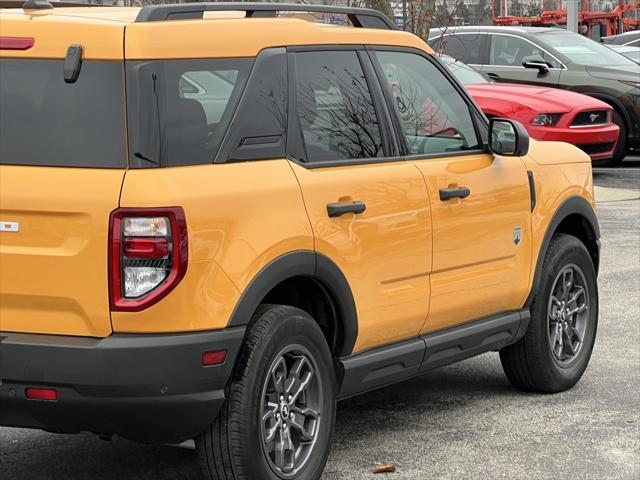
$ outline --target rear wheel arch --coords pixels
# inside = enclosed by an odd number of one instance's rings
[[[564,201],[556,211],[548,225],[536,261],[534,278],[530,293],[525,302],[525,307],[530,307],[539,287],[544,259],[552,239],[558,233],[569,234],[579,239],[586,247],[591,257],[596,273],[598,272],[600,257],[600,232],[598,222],[594,211],[590,204],[582,197],[572,196]]]
[[[265,266],[252,280],[241,295],[229,322],[228,327],[248,325],[255,312],[262,304],[275,304],[288,305],[303,310],[313,317],[320,326],[334,356],[344,356],[351,353],[356,342],[358,330],[357,316],[354,299],[349,284],[341,270],[327,256],[311,251],[293,251],[278,257]]]

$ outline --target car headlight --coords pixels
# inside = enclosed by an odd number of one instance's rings
[[[563,114],[559,113],[541,113],[536,116],[532,121],[532,125],[539,126],[553,126],[557,124]]]

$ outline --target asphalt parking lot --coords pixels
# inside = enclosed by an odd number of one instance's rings
[[[597,169],[594,175],[597,187],[598,212],[603,238],[602,264],[600,274],[600,322],[594,355],[582,381],[573,390],[557,395],[537,395],[521,393],[510,386],[503,375],[497,354],[491,353],[435,371],[418,378],[343,402],[339,406],[332,452],[323,478],[328,480],[359,479],[493,479],[640,479],[640,157],[633,157],[620,169]],[[139,445],[119,439],[107,442],[90,435],[57,435],[36,431],[0,428],[0,480],[66,479],[118,480],[123,479],[200,479],[194,451],[169,447]],[[375,463],[395,463],[397,473],[373,475],[371,470]]]

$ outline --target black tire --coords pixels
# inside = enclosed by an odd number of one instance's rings
[[[539,288],[531,307],[531,320],[525,336],[516,343],[500,350],[500,359],[507,378],[516,387],[525,391],[551,393],[563,391],[573,387],[579,380],[587,367],[595,341],[598,318],[598,301],[597,280],[594,266],[588,251],[582,242],[575,237],[564,234],[556,234],[552,239],[545,256]],[[586,285],[584,297],[584,301],[589,300],[584,315],[578,314],[572,317],[567,316],[570,322],[573,317],[576,323],[579,316],[583,330],[582,340],[575,355],[567,360],[569,364],[564,364],[552,350],[551,344],[558,346],[552,339],[557,320],[549,320],[555,316],[560,320],[560,310],[555,310],[551,313],[552,305],[556,305],[551,298],[555,287],[562,284],[557,283],[562,273],[575,267],[577,268],[572,275],[580,276]],[[564,353],[567,343],[563,348],[561,339],[567,338],[560,333],[560,351]],[[558,328],[563,329],[561,320]],[[565,320],[564,312],[561,318]]]
[[[225,404],[218,417],[195,441],[205,477],[210,480],[315,480],[320,478],[328,457],[335,418],[335,375],[332,356],[320,327],[306,312],[289,306],[265,305],[258,310],[251,321],[232,376]],[[319,420],[314,429],[317,433],[315,442],[309,451],[306,462],[292,475],[280,474],[274,460],[270,461],[263,445],[263,394],[266,390],[274,363],[285,355],[291,355],[293,359],[300,358],[295,352],[303,352],[315,369],[314,375],[319,379],[314,391],[321,407]],[[277,410],[281,428],[288,429],[284,419],[284,410]],[[313,395],[304,393],[305,403]],[[293,401],[291,411],[295,410]]]
[[[607,165],[614,166],[620,165],[628,153],[627,140],[628,135],[625,121],[621,114],[618,111],[614,110],[613,117],[613,123],[619,126],[620,132],[616,146],[611,159],[606,162]]]

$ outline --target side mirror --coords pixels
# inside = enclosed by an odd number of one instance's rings
[[[526,130],[522,124],[514,120],[494,118],[489,121],[489,148],[492,153],[503,156],[523,156],[527,154],[529,149],[529,136]]]
[[[549,73],[549,65],[541,56],[537,55],[525,56],[522,61],[522,65],[526,68],[533,68],[538,69],[539,73],[544,74]]]

